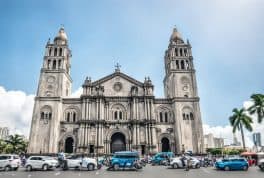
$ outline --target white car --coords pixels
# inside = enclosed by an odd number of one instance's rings
[[[261,170],[264,171],[264,157],[262,160],[261,158],[258,162],[258,165]]]
[[[44,156],[32,156],[27,159],[26,164],[25,166],[27,171],[32,171],[30,170],[38,169],[46,171],[50,169],[54,168],[58,166],[58,162],[54,157]]]
[[[170,161],[170,166],[175,169],[178,168],[184,168],[183,164],[182,163],[182,157],[174,157],[176,158],[172,158]],[[200,162],[197,158],[193,157],[189,157],[186,159],[190,159],[190,163],[192,168],[200,168]],[[183,160],[185,165],[187,164],[187,160],[185,159]]]
[[[4,155],[0,155],[0,169],[4,169],[6,171],[17,170],[19,168],[20,164],[20,159],[18,155],[6,154],[2,154]]]
[[[89,169],[88,170],[88,171],[92,171],[98,168],[97,166],[98,166],[96,159],[92,158],[84,157],[83,158],[79,156],[73,156],[66,158],[65,163],[66,165],[64,166],[64,170],[66,170],[70,168],[80,169],[85,168]]]

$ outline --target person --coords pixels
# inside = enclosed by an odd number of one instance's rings
[[[59,166],[63,166],[63,164],[65,159],[65,155],[63,151],[61,150],[58,154],[58,156]]]
[[[191,160],[190,157],[186,157],[186,162],[185,171],[189,171],[190,164]]]

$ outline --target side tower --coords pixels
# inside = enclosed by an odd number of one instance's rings
[[[194,65],[193,64],[193,59],[191,50],[191,46],[188,40],[186,44],[180,34],[175,27],[171,36],[170,41],[168,48],[165,53],[165,68],[166,74],[164,80],[164,85],[165,97],[172,101],[172,107],[174,111],[175,119],[174,132],[176,140],[176,149],[178,153],[185,151],[191,151],[195,153],[201,153],[203,149],[203,134],[201,117],[199,103]]]
[[[70,64],[71,52],[68,46],[68,42],[66,32],[65,34],[64,28],[60,28],[58,35],[54,39],[54,43],[50,43],[50,39],[47,43],[42,67],[41,69],[39,81],[33,112],[30,135],[28,151],[30,153],[54,153],[58,151],[58,144],[60,124],[60,118],[62,118],[62,98],[71,95],[71,90],[72,80],[70,76]]]

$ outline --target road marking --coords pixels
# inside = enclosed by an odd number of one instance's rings
[[[206,168],[202,168],[203,171],[208,174],[211,174],[211,172],[209,172]]]
[[[33,175],[29,174],[28,177],[29,178]]]
[[[100,172],[96,171],[96,175],[100,174],[98,173]]]
[[[58,172],[53,175],[57,176],[61,174],[62,173]]]

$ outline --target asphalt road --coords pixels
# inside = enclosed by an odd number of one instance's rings
[[[105,167],[100,170],[93,171],[89,172],[84,170],[80,171],[74,170],[64,171],[56,170],[44,172],[42,171],[37,171],[27,172],[22,169],[16,171],[8,172],[0,171],[0,178],[59,178],[90,178],[88,177],[95,178],[136,178],[140,177],[147,178],[176,178],[174,177],[183,178],[187,177],[192,178],[243,178],[241,177],[250,178],[264,178],[264,172],[260,171],[257,167],[252,167],[247,171],[218,171],[211,167],[208,168],[192,169],[190,171],[186,171],[182,169],[169,169],[163,166],[154,166],[148,165],[142,169],[144,170],[134,171],[107,171]]]

